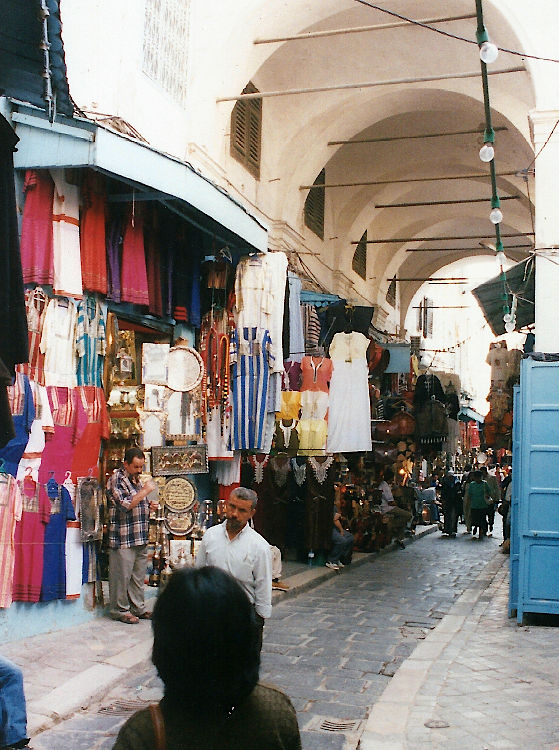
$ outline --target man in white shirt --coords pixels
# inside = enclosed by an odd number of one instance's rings
[[[226,522],[208,529],[203,536],[196,558],[196,568],[208,565],[216,566],[231,574],[243,587],[255,609],[258,623],[262,632],[265,620],[271,616],[272,573],[270,547],[267,541],[248,524],[254,515],[258,498],[256,492],[247,488],[239,487],[231,492],[225,508]]]

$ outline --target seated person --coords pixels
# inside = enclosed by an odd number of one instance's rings
[[[154,750],[161,747],[171,750],[302,750],[295,710],[288,697],[281,690],[258,683],[260,661],[259,636],[254,609],[242,587],[232,576],[218,568],[208,566],[195,569],[182,569],[174,572],[155,604],[152,621],[154,636],[152,660],[164,685],[164,697],[159,703],[135,713],[121,728],[112,750]]]
[[[392,535],[396,537],[399,547],[405,549],[404,541],[403,541],[406,528],[412,517],[412,513],[399,507],[396,503],[389,482],[392,482],[394,475],[391,469],[387,468],[384,472],[382,480],[377,487],[382,493],[380,508],[384,517],[388,519],[391,532]]]
[[[350,531],[343,526],[341,513],[339,509],[340,503],[339,498],[336,498],[335,503],[333,520],[332,541],[332,546],[326,563],[326,567],[336,570],[344,567],[344,564],[350,563],[353,549],[354,538]]]
[[[26,736],[26,726],[27,722],[26,705],[23,686],[23,677],[21,669],[16,665],[7,659],[0,657],[0,716],[1,720],[0,727],[0,748],[7,750],[18,748],[29,748],[29,740]]]
[[[433,523],[440,521],[440,516],[438,506],[436,500],[437,500],[436,487],[432,485],[428,478],[422,481],[422,489],[420,493],[420,498],[423,504],[428,506],[430,515],[430,522]]]

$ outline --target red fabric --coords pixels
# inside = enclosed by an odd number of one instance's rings
[[[24,185],[25,201],[23,213],[20,248],[24,283],[32,283],[53,285],[54,279],[53,242],[53,208],[54,182],[47,170],[27,170]]]
[[[80,243],[82,278],[82,285],[85,290],[107,294],[106,238],[105,233],[105,193],[103,177],[94,172],[87,172],[82,189],[83,206],[80,221]]]
[[[136,207],[134,217],[130,211],[124,235],[121,270],[121,301],[148,306],[149,302],[148,284],[146,268],[143,232],[143,218]]]
[[[67,471],[71,470],[74,451],[77,444],[86,425],[84,419],[79,425],[78,418],[80,411],[77,404],[78,400],[78,388],[72,388],[53,386],[48,386],[47,390],[54,423],[54,435],[46,444],[42,457],[39,473],[39,481],[45,485],[53,471],[55,475],[55,479],[62,483]]]
[[[40,596],[43,573],[43,561],[45,528],[50,519],[50,501],[43,487],[40,487],[38,493],[38,512],[23,510],[21,521],[17,523],[14,537],[15,549],[15,559],[12,597],[13,601],[38,602]],[[25,480],[23,494],[25,507],[26,498],[35,497],[38,488],[32,480]]]
[[[146,262],[148,283],[149,305],[149,312],[159,317],[163,316],[163,308],[161,282],[161,266],[162,260],[157,237],[157,232],[156,223],[152,226],[146,226],[145,235]],[[155,222],[155,216],[152,214],[152,221]]]
[[[302,379],[300,391],[321,391],[327,393],[329,392],[329,382],[332,376],[333,368],[332,360],[326,357],[310,356],[304,356],[301,365],[301,369]]]
[[[93,474],[96,476],[99,459],[101,439],[108,440],[110,432],[109,419],[103,389],[93,386],[80,386],[76,391],[76,403],[78,412],[77,421],[77,432],[80,436],[74,450],[71,464],[72,480],[76,485],[78,477],[88,476],[89,470],[93,468]]]

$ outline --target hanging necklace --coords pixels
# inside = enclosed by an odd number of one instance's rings
[[[330,467],[334,461],[334,457],[330,456],[322,463],[317,462],[314,456],[309,457],[309,462],[312,468],[316,478],[319,484],[323,484],[326,479],[328,471]]]

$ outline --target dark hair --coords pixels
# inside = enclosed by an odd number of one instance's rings
[[[154,608],[152,622],[154,637],[152,660],[165,686],[165,702],[180,711],[193,715],[226,713],[252,692],[259,678],[260,654],[256,621],[254,609],[242,587],[232,576],[218,568],[209,566],[198,569],[182,569],[173,573],[167,585],[160,595]]]
[[[473,472],[473,480],[479,482],[482,478],[482,473],[480,470],[476,470],[474,471]]]
[[[230,496],[234,496],[242,500],[246,500],[251,502],[253,511],[256,508],[258,500],[258,495],[254,490],[240,486],[231,491]]]
[[[384,481],[388,481],[394,478],[394,473],[390,468],[386,468],[384,471],[383,476]]]
[[[134,458],[138,458],[145,459],[145,454],[140,448],[136,447],[130,447],[125,451],[124,458],[124,463],[131,464]]]
[[[464,467],[464,472],[470,472],[472,469],[472,465],[471,463],[467,463]]]

